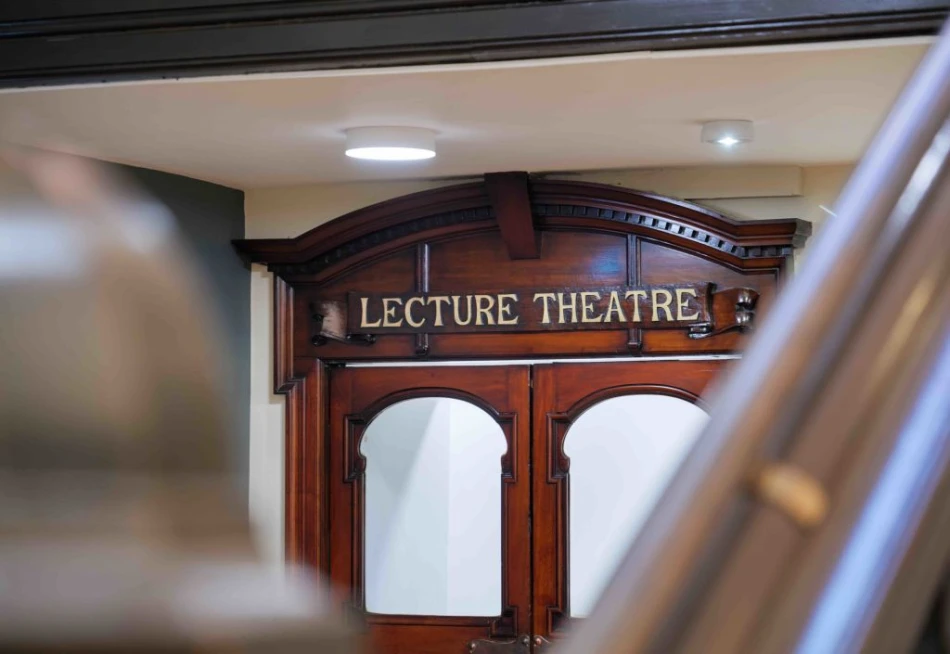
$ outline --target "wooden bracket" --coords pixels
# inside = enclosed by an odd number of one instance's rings
[[[486,189],[510,258],[514,260],[540,258],[540,237],[534,225],[528,189],[528,174],[523,172],[486,173],[485,178]]]
[[[745,332],[751,330],[753,320],[755,316],[755,308],[759,294],[754,290],[747,288],[729,288],[721,290],[713,290],[710,301],[710,312],[713,319],[710,323],[703,323],[691,326],[688,331],[688,337],[692,339],[702,339],[733,331]]]
[[[310,304],[310,312],[313,328],[311,341],[314,346],[321,346],[332,340],[339,342],[358,345],[373,345],[376,341],[376,336],[369,334],[348,334],[346,325],[347,321],[345,306],[334,302],[319,302]]]

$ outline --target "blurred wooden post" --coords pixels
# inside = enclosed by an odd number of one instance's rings
[[[31,208],[7,207],[0,215],[0,236],[7,258],[0,267],[0,626],[0,651],[352,652],[355,644],[342,620],[328,611],[327,591],[293,570],[284,575],[265,570],[255,559],[242,498],[236,497],[228,469],[226,425],[218,383],[213,333],[208,332],[200,281],[178,248],[173,221],[163,208],[112,183],[90,161],[31,150],[11,154],[38,189],[41,197]]]

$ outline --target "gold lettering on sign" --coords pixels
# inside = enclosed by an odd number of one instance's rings
[[[456,325],[467,326],[472,322],[473,313],[472,308],[472,295],[466,295],[465,297],[467,305],[467,314],[464,322],[461,317],[459,308],[461,296],[452,296],[453,310],[454,317]]]
[[[513,292],[462,292],[456,295],[429,295],[424,292],[385,295],[349,293],[345,318],[355,331],[359,329],[371,334],[457,333],[518,331],[531,332],[604,329],[609,330],[628,328],[655,329],[684,328],[697,321],[711,322],[717,320],[711,307],[715,286],[708,282],[633,286],[616,285],[590,289],[568,288],[546,292],[527,291]]]
[[[632,304],[633,310],[631,321],[634,322],[640,322],[641,318],[639,306],[639,298],[646,298],[648,294],[643,290],[632,290],[625,293],[624,299],[633,298]]]
[[[586,291],[580,293],[581,299],[581,321],[585,323],[591,323],[600,322],[604,319],[602,315],[592,316],[590,315],[594,308],[592,301],[601,299],[601,292],[594,292]]]
[[[405,304],[405,319],[408,325],[415,328],[422,327],[425,323],[425,318],[417,321],[413,321],[412,310],[412,306],[415,304],[424,305],[425,303],[422,297],[417,296],[408,299]]]
[[[565,314],[569,309],[571,316],[570,323],[577,323],[577,309],[576,305],[577,295],[576,291],[569,294],[570,298],[570,304],[565,303],[565,293],[558,293],[559,325],[568,322],[565,318]]]
[[[495,301],[494,297],[490,295],[475,295],[476,319],[475,324],[478,326],[495,324],[494,319],[491,312],[494,307]]]
[[[396,315],[397,307],[403,305],[403,300],[400,298],[385,298],[382,300],[383,306],[383,327],[398,327],[402,325],[404,321],[400,318],[397,322],[393,320]]]
[[[555,293],[536,293],[533,299],[536,303],[540,298],[543,302],[543,312],[541,324],[550,324],[551,322],[549,306],[548,301],[554,302],[555,298]]]
[[[442,305],[443,303],[447,305],[451,302],[449,296],[430,296],[428,299],[427,304],[435,304],[435,317],[434,326],[439,327],[444,326],[442,310]]]
[[[654,323],[659,321],[658,315],[660,310],[663,310],[666,314],[666,321],[672,321],[673,319],[670,308],[673,298],[672,294],[668,291],[664,289],[652,289],[652,302],[653,308],[652,319]],[[659,302],[657,297],[661,294],[666,297],[665,302]]]
[[[519,315],[512,315],[515,307],[510,304],[506,304],[507,300],[517,304],[518,298],[518,294],[498,294],[498,308],[497,325],[517,325],[519,321]]]
[[[604,322],[609,322],[612,320],[611,315],[615,313],[617,321],[626,322],[626,317],[622,308],[618,291],[611,291],[610,293],[608,307],[605,315],[603,319]]]
[[[696,299],[697,294],[695,289],[687,288],[676,288],[677,310],[677,320],[681,321],[698,319],[700,315],[698,311],[694,313],[687,315],[682,312],[688,307],[688,300],[683,298],[685,295],[689,295]]]
[[[379,327],[381,324],[381,319],[376,319],[378,320],[370,324],[367,319],[368,309],[368,302],[369,298],[365,297],[360,298],[361,304],[361,322],[360,324],[361,328],[370,328]]]

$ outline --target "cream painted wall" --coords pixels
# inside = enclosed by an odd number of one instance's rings
[[[245,192],[246,238],[270,238],[293,237],[349,212],[389,199],[415,192],[471,181],[467,179],[447,179],[443,180],[427,180],[311,185],[294,187],[253,189]]]
[[[801,218],[811,221],[816,232],[829,214],[821,206],[832,209],[836,196],[851,172],[851,165],[807,167],[789,166],[744,166],[622,170],[553,175],[549,177],[613,184],[694,201],[741,219]],[[251,380],[249,494],[250,513],[261,553],[270,564],[278,566],[283,562],[283,397],[272,394],[272,357],[273,315],[272,276],[261,266],[253,266],[251,286]],[[353,210],[405,194],[465,181],[456,179],[317,185],[283,188],[249,189],[245,196],[245,229],[247,238],[292,237]]]

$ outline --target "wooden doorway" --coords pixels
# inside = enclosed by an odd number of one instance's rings
[[[390,651],[462,651],[475,640],[476,650],[525,651],[553,639],[583,612],[598,589],[589,583],[583,595],[570,580],[569,500],[580,495],[564,490],[594,464],[571,460],[545,460],[548,413],[568,449],[586,441],[580,424],[613,399],[607,387],[635,383],[623,372],[615,382],[579,367],[553,366],[550,375],[568,375],[546,381],[540,365],[524,364],[520,373],[479,372],[476,367],[438,368],[449,361],[504,360],[506,371],[516,359],[642,358],[655,367],[636,395],[672,398],[691,406],[703,379],[667,380],[656,358],[730,355],[742,349],[750,329],[768,309],[811,226],[799,220],[736,221],[701,206],[617,187],[533,177],[525,173],[492,173],[480,181],[431,190],[369,206],[291,238],[239,241],[236,245],[248,262],[265,263],[274,277],[274,390],[286,396],[285,559],[317,570],[343,587],[347,600]],[[378,596],[366,605],[365,555],[363,478],[376,462],[395,460],[361,448],[367,441],[372,451],[374,424],[399,401],[424,399],[433,388],[455,389],[446,396],[477,408],[475,423],[494,415],[492,443],[518,447],[508,478],[499,483],[501,451],[496,458],[495,493],[504,492],[510,507],[528,506],[504,520],[504,535],[490,536],[515,568],[494,573],[501,584],[493,604],[461,612],[450,606],[435,612],[421,600],[412,613],[400,614]],[[358,369],[362,363],[420,366],[387,373]],[[535,475],[529,479],[518,467],[526,455]],[[506,375],[534,376],[534,389]],[[630,488],[620,487],[609,498],[637,496]],[[670,391],[642,391],[651,385],[671,387]],[[540,465],[554,470],[542,483]],[[496,418],[511,413],[510,424]]]
[[[564,635],[571,622],[586,616],[623,552],[677,465],[690,449],[691,439],[704,419],[701,395],[728,362],[723,359],[581,363],[561,363],[534,368],[532,462],[533,556],[534,560],[532,630],[535,642],[553,641]],[[571,495],[571,480],[582,474],[588,487],[583,498],[578,487]],[[609,446],[611,438],[627,451]],[[572,580],[571,570],[577,570],[582,578]],[[582,425],[597,413],[599,419]]]
[[[349,608],[361,616],[375,651],[387,653],[522,652],[543,650],[587,610],[579,606],[589,602],[611,570],[589,574],[584,564],[604,557],[603,542],[612,538],[614,557],[630,534],[617,534],[616,521],[630,523],[630,492],[624,492],[627,476],[642,483],[643,472],[631,473],[637,461],[596,461],[608,451],[592,440],[620,441],[644,428],[631,425],[641,413],[663,411],[661,397],[685,406],[672,408],[681,417],[694,408],[702,391],[722,366],[722,360],[693,360],[464,366],[341,367],[330,372],[329,449],[329,574]],[[584,479],[578,489],[591,486],[591,469],[613,485],[584,491],[603,516],[615,516],[595,540],[579,538],[571,530],[571,459],[565,453],[566,439],[589,449],[577,466]],[[582,511],[585,532],[599,531],[590,521],[598,511]],[[641,402],[638,406],[609,407],[615,401]],[[635,440],[620,445],[635,454],[639,446]],[[571,570],[583,575],[571,588]],[[663,441],[662,430],[649,436]],[[571,542],[580,553],[571,558]]]

